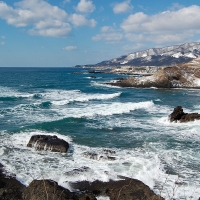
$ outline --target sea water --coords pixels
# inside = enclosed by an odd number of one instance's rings
[[[95,74],[94,78],[86,69],[70,68],[0,68],[0,161],[5,167],[6,172],[11,175],[15,174],[18,180],[27,185],[34,179],[53,179],[63,186],[69,188],[69,182],[86,180],[91,181],[97,180],[106,181],[110,179],[118,180],[120,176],[124,176],[139,179],[149,186],[156,193],[167,199],[198,199],[200,195],[199,187],[200,177],[199,171],[200,167],[200,121],[185,123],[170,123],[168,116],[178,104],[183,107],[184,112],[200,112],[200,91],[193,89],[163,89],[151,88],[147,89],[111,87],[105,84],[118,78],[127,76],[114,74]],[[42,151],[36,151],[26,146],[30,138],[33,134],[40,134],[55,135],[69,142],[70,148],[67,153],[57,153]]]

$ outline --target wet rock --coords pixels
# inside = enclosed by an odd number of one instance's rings
[[[22,194],[25,188],[26,187],[14,178],[16,177],[6,176],[3,172],[3,165],[0,164],[0,199],[3,200],[22,200]]]
[[[98,196],[102,195],[103,196],[107,196],[112,200],[142,200],[140,199],[147,200],[151,199],[158,200],[164,200],[163,198],[157,195],[146,185],[140,181],[139,180],[127,178],[123,177],[123,180],[115,181],[111,180],[108,182],[95,181],[91,183],[87,181],[80,182],[74,183],[70,183],[70,184],[74,189],[78,189],[82,191],[90,191],[94,194]]]
[[[105,83],[113,86],[126,87],[148,88],[150,87],[163,88],[197,88],[199,89],[200,87],[197,80],[199,79],[200,73],[200,67],[197,68],[196,66],[176,65],[178,66],[169,67],[165,67],[161,69],[160,69],[153,74],[149,76],[133,77],[127,78],[123,80],[119,80],[115,82],[109,83]]]
[[[55,152],[59,152],[66,153],[69,148],[69,143],[64,140],[60,139],[56,136],[44,135],[33,135],[29,141],[29,144],[28,142],[27,147],[33,147],[37,150],[49,150]]]
[[[89,167],[83,166],[83,167],[76,169],[74,169],[65,173],[66,176],[74,176],[81,175],[85,173],[90,171],[91,169]]]
[[[200,114],[196,113],[184,113],[182,107],[180,106],[176,106],[178,107],[174,108],[174,110],[169,116],[170,122],[178,122],[176,121],[183,122],[187,122],[196,120],[200,120]]]
[[[99,160],[108,160],[112,161],[116,160],[116,157],[115,157],[111,155],[115,154],[115,151],[105,149],[103,150],[102,151],[97,153],[95,152],[84,152],[81,154],[85,157],[90,158],[88,159]]]
[[[95,196],[93,194],[82,192],[79,193],[71,192],[68,190],[58,185],[57,182],[56,182],[49,180],[35,180],[30,183],[30,185],[24,190],[23,195],[23,199],[26,200],[50,200],[96,200]]]

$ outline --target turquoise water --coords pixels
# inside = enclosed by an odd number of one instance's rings
[[[88,74],[86,69],[66,68],[0,68],[0,148],[1,162],[5,165],[7,172],[17,174],[18,180],[27,185],[35,178],[50,178],[58,181],[61,186],[68,187],[68,181],[93,180],[102,180],[117,179],[118,174],[139,179],[148,185],[157,193],[168,199],[173,197],[177,199],[198,199],[200,193],[197,189],[199,185],[200,177],[199,173],[200,165],[199,143],[200,137],[200,121],[183,124],[169,122],[168,116],[176,106],[181,105],[185,112],[200,112],[200,106],[199,102],[200,90],[172,89],[174,90],[152,88],[148,89],[126,88],[111,87],[104,84],[117,78],[126,76],[110,74],[95,74],[96,78],[91,78],[92,74]],[[62,154],[47,152],[39,152],[25,147],[32,134],[52,134],[67,140],[70,144],[70,151],[66,154]],[[74,169],[80,169],[79,173],[75,173]],[[115,157],[111,161],[110,157]]]

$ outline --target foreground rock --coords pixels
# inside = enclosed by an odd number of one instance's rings
[[[87,181],[79,182],[75,183],[71,183],[71,185],[74,189],[78,189],[82,191],[91,191],[93,194],[98,195],[107,196],[112,200],[151,200],[149,199],[158,200],[164,200],[162,197],[158,196],[146,185],[140,181],[135,179],[125,178],[124,176],[123,180],[116,181],[112,181],[112,180],[108,182],[95,181],[91,183]]]
[[[69,200],[96,200],[95,196],[93,194],[87,193],[74,193],[60,186],[55,182],[50,180],[34,180],[34,181],[30,183],[30,184],[25,190],[23,194],[23,199],[26,200]]]
[[[184,113],[182,107],[180,106],[176,106],[178,107],[174,108],[174,111],[169,115],[170,121],[171,122],[178,122],[176,121],[183,122],[187,122],[196,120],[200,120],[200,114],[196,113]]]
[[[25,188],[26,187],[14,178],[9,176],[6,176],[3,172],[3,167],[0,163],[0,199],[3,200],[22,200],[22,194]]]
[[[138,180],[122,177],[121,176],[122,180],[116,181],[103,182],[99,181],[92,182],[85,181],[74,183],[70,183],[70,186],[77,192],[72,192],[60,186],[56,182],[49,180],[33,180],[27,188],[13,177],[7,176],[3,173],[3,167],[0,163],[0,200],[61,200],[96,200],[96,196],[108,196],[112,200],[151,200],[149,199],[158,200],[164,200],[162,197],[158,196],[145,184]]]
[[[60,139],[56,136],[44,135],[33,135],[30,140],[28,144],[27,143],[27,147],[33,147],[37,150],[49,150],[55,152],[59,152],[66,153],[69,148],[69,143],[64,140]]]

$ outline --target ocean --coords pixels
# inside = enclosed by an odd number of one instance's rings
[[[5,167],[6,172],[11,175],[15,174],[17,179],[27,186],[34,179],[53,179],[63,186],[69,188],[69,182],[86,180],[91,181],[97,180],[106,181],[110,179],[117,180],[119,175],[134,178],[142,181],[157,193],[167,199],[193,199],[197,200],[200,196],[199,186],[200,182],[200,121],[185,123],[170,123],[168,116],[176,106],[182,106],[185,112],[200,112],[200,91],[195,89],[163,89],[151,88],[147,89],[114,87],[104,84],[119,78],[128,76],[113,74],[90,74],[86,69],[72,68],[25,68],[0,68],[0,161]],[[36,151],[26,146],[30,138],[33,134],[42,134],[55,135],[69,142],[70,148],[67,153],[56,153],[44,151]],[[100,199],[107,199],[105,196]]]

